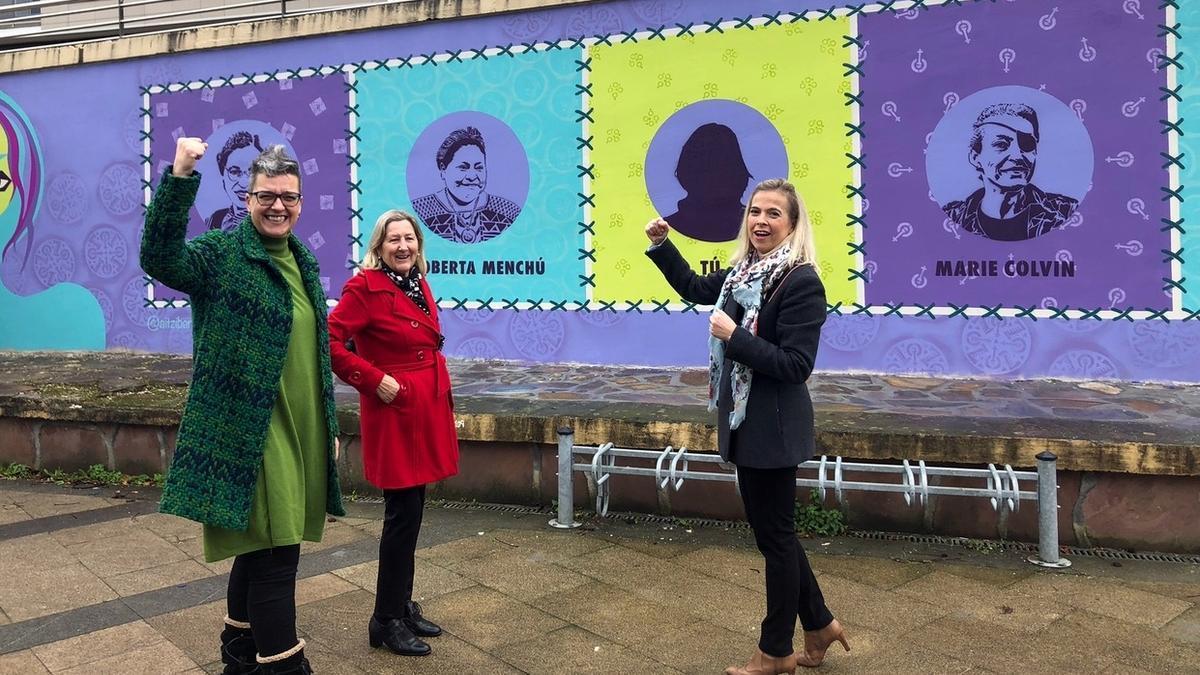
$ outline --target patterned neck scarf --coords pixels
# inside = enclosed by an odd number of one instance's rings
[[[739,326],[757,336],[757,322],[765,293],[776,285],[791,268],[788,262],[790,247],[785,244],[763,258],[755,252],[742,260],[726,277],[713,311],[721,310],[730,297],[745,310]],[[731,361],[731,389],[733,405],[729,421],[730,430],[737,429],[744,419],[753,373],[752,369],[742,363]],[[726,343],[712,335],[710,341],[709,393],[709,411],[716,411],[725,356]]]
[[[430,309],[420,285],[421,274],[415,264],[410,270],[409,275],[402,275],[381,262],[383,271],[396,286],[410,298],[426,315],[430,315]]]

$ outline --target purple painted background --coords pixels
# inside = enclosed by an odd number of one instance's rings
[[[346,141],[348,97],[343,74],[183,91],[150,95],[152,179],[155,185],[174,157],[175,141],[181,134],[209,139],[209,149],[197,168],[203,175],[201,188],[188,225],[189,239],[208,230],[205,221],[214,210],[229,204],[222,190],[217,155],[232,126],[258,133],[263,147],[282,142],[301,164],[303,207],[294,232],[313,251],[320,263],[325,294],[335,298],[350,275],[346,263],[349,256],[350,203],[347,185],[350,177]],[[177,291],[155,284],[155,299],[178,297]]]
[[[437,165],[437,154],[440,146],[451,132],[473,126],[481,133],[486,149],[486,170],[485,189],[488,194],[505,198],[520,207],[524,206],[530,183],[529,162],[525,149],[511,128],[500,119],[479,111],[462,111],[444,116],[429,124],[416,139],[407,163],[407,191],[413,200],[446,189],[446,183]],[[374,223],[367,222],[364,228],[371,228]]]
[[[768,177],[785,176],[788,172],[787,151],[779,132],[762,113],[745,104],[725,99],[710,99],[691,104],[677,111],[664,121],[651,141],[646,155],[644,172],[647,192],[659,214],[673,214],[680,209],[680,200],[689,196],[675,177],[683,146],[701,125],[715,121],[729,128],[736,136],[742,159],[750,174],[740,200],[743,207],[749,200],[755,184]],[[728,237],[712,236],[722,228],[710,229],[704,241],[734,241],[738,230],[736,224],[730,224]],[[696,234],[677,224],[671,223],[679,233],[689,236]],[[723,162],[724,157],[711,157],[712,163]]]
[[[1164,43],[1158,35],[1162,12],[1142,2],[1144,19],[1122,10],[1121,3],[1062,2],[1057,0],[1024,0],[935,8],[909,15],[875,14],[860,17],[860,30],[867,52],[862,79],[867,167],[863,174],[869,206],[865,239],[872,277],[867,289],[868,303],[1072,306],[1086,308],[1170,308],[1161,278],[1171,275],[1159,252],[1171,243],[1159,220],[1170,214],[1160,189],[1169,182],[1159,153],[1168,150],[1160,121],[1168,114],[1159,89],[1167,80],[1148,53]],[[1038,111],[1042,134],[1033,184],[1077,198],[1081,182],[1086,195],[1066,227],[1027,241],[995,241],[949,226],[938,202],[948,201],[939,189],[954,172],[972,172],[966,159],[970,128],[952,124],[963,138],[928,138],[944,115],[951,117],[975,92],[1008,85],[1038,90],[1063,102],[1027,97]],[[967,279],[934,276],[937,260],[999,260],[1075,260],[1075,278],[986,277]],[[936,170],[927,173],[926,146],[950,142],[962,147],[958,155],[938,154]],[[1086,147],[1070,124],[1083,122],[1094,148],[1094,169]],[[1001,89],[987,102],[1008,102],[1015,97]],[[1133,163],[1125,167],[1121,153],[1130,153]],[[976,190],[981,184],[967,173]],[[973,105],[972,118],[983,105]]]
[[[19,294],[67,279],[89,287],[105,312],[108,346],[175,352],[190,351],[190,311],[147,309],[137,256],[141,215],[141,86],[238,74],[444,51],[729,18],[729,4],[720,0],[621,1],[448,22],[441,22],[1,76],[0,88],[23,107],[39,131],[46,159],[47,194],[31,242],[51,262],[39,277],[32,264],[22,272],[11,256],[0,267],[0,281]],[[831,316],[823,332],[818,369],[1022,377],[1067,376],[1200,382],[1200,321],[1169,322],[932,319]],[[962,17],[973,21],[972,41],[984,40],[990,26],[1003,31],[1019,53],[1011,67],[1028,69],[1019,83],[1036,88],[1044,81],[1032,70],[1053,71],[1053,62],[1038,57],[1032,45],[1044,40],[1035,22],[1054,6],[1064,49],[1086,20],[1100,60],[1126,49],[1126,61],[1106,63],[1100,76],[1072,75],[1081,82],[1047,83],[1049,92],[1068,102],[1079,95],[1056,90],[1067,85],[1085,91],[1089,109],[1083,113],[1095,145],[1098,171],[1106,170],[1102,160],[1142,137],[1147,122],[1163,118],[1157,87],[1164,81],[1145,58],[1148,50],[1164,45],[1153,36],[1160,17],[1150,3],[1142,2],[1143,21],[1121,11],[1119,2],[1023,0],[928,8],[917,19],[859,15],[871,67],[917,43],[950,44],[963,39],[953,28]],[[707,316],[681,313],[469,312],[442,312],[449,355],[662,366],[699,366],[706,361]],[[889,152],[903,151],[920,168],[925,137],[939,120],[944,92],[967,93],[1001,83],[999,59],[983,59],[979,68],[962,68],[950,88],[920,86],[869,73],[863,80],[868,121],[866,184],[875,195],[869,215],[886,213],[885,202],[878,201]],[[924,127],[918,135],[886,134],[877,114],[882,87],[894,86],[929,102]],[[1135,180],[1155,223],[1165,207],[1159,197],[1166,173],[1141,169],[1162,165],[1154,150],[1147,157],[1138,149],[1135,167],[1117,183],[1099,174],[1084,209],[1092,209],[1099,194]],[[1156,255],[1146,254],[1139,259],[1123,258],[1108,273],[1133,287],[1162,275]],[[738,15],[769,15],[784,10],[827,9],[829,2],[750,0],[738,4]],[[1137,117],[1117,120],[1122,102],[1147,98]],[[978,18],[1011,12],[1022,13],[1035,24]],[[316,226],[320,210],[307,201],[300,223]],[[922,177],[909,174],[918,196],[929,191]],[[868,254],[886,250],[886,241],[867,246]],[[325,261],[326,273],[338,273],[342,265]],[[1144,304],[1162,302],[1153,292]],[[1089,213],[1082,230],[1097,218]],[[1122,219],[1124,202],[1114,205]],[[330,105],[327,114],[344,112]]]

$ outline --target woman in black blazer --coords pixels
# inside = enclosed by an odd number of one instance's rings
[[[659,217],[645,227],[652,245],[647,253],[679,295],[689,302],[716,306],[710,319],[710,408],[718,411],[718,444],[722,458],[736,466],[740,494],[759,549],[764,556],[767,612],[762,623],[758,650],[747,666],[727,668],[728,675],[793,673],[797,665],[812,667],[820,665],[828,648],[836,641],[849,650],[842,626],[829,611],[795,532],[796,467],[814,455],[813,406],[805,383],[813,369],[826,308],[824,289],[816,271],[812,228],[795,186],[779,178],[756,185],[738,237],[738,245],[728,268],[702,276],[695,273],[667,237],[670,225]],[[805,631],[804,650],[793,652],[792,642],[797,616]]]

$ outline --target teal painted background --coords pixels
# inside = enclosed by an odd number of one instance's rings
[[[1182,202],[1180,214],[1183,220],[1185,232],[1182,236],[1184,293],[1183,306],[1192,310],[1200,309],[1200,201],[1192,197]],[[1196,80],[1200,61],[1194,49],[1185,49],[1181,41],[1179,49],[1182,53],[1179,60],[1183,67],[1179,73],[1179,83],[1183,100],[1179,105],[1179,117],[1186,121],[1200,121],[1200,82]],[[1179,139],[1179,154],[1184,156],[1183,162],[1186,168],[1180,171],[1180,183],[1190,192],[1200,185],[1200,148],[1195,133],[1188,134],[1188,126],[1184,126],[1185,132]],[[1180,8],[1176,12],[1176,22],[1182,24],[1185,37],[1200,36],[1200,2],[1180,3]]]
[[[438,273],[430,277],[440,298],[585,300],[580,277],[584,270],[579,251],[584,243],[577,224],[581,220],[578,136],[581,130],[575,111],[580,107],[578,63],[582,51],[567,49],[361,72],[356,83],[360,149],[377,147],[380,151],[361,152],[361,182],[362,240],[365,245],[378,215],[392,207],[414,212],[410,193],[406,174],[414,144],[427,126],[446,115],[468,111],[483,112],[507,124],[524,148],[529,164],[529,193],[515,222],[496,238],[473,244],[455,243],[431,234],[426,235],[427,258],[432,261],[474,261],[476,275]],[[482,275],[483,261],[538,260],[546,263],[543,276]],[[489,155],[489,184],[503,165]]]

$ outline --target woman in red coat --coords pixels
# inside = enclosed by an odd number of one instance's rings
[[[368,627],[371,647],[385,646],[396,654],[420,656],[430,653],[430,646],[420,638],[440,636],[441,628],[422,617],[420,606],[412,600],[415,550],[421,523],[426,485],[458,473],[458,448],[449,375],[441,349],[443,344],[436,303],[425,278],[424,238],[412,215],[392,209],[378,219],[360,270],[344,286],[341,299],[329,318],[333,371],[360,392],[361,444],[366,479],[385,492],[385,518],[381,537],[375,610]],[[354,352],[345,346],[353,338]]]

